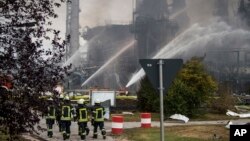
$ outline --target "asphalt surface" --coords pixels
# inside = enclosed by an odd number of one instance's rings
[[[63,141],[63,138],[62,133],[59,132],[59,128],[58,128],[57,124],[54,124],[53,129],[53,136],[52,138],[48,138],[47,136],[47,132],[41,132],[40,137],[49,141]],[[77,122],[73,122],[72,120],[71,125],[71,132],[70,139],[65,140],[68,141],[81,141],[80,136],[78,134],[78,127]],[[93,134],[93,125],[92,127],[89,121],[88,126],[90,130],[90,131],[89,135],[86,138],[87,141],[91,140],[98,141],[103,141],[102,136],[100,130],[98,130],[98,137],[99,138],[95,139],[92,138]],[[112,123],[108,122],[106,123],[105,124],[105,128],[108,133],[107,134],[106,140],[109,141],[114,141],[114,139],[110,136],[111,128],[111,124]],[[44,128],[46,128],[46,126],[45,119],[42,119],[40,123],[40,126]]]
[[[190,121],[186,123],[184,123],[180,121],[168,121],[164,122],[164,126],[168,127],[169,126],[178,126],[197,125],[226,125],[228,122],[228,120],[220,120],[218,121]],[[48,138],[47,136],[47,132],[41,132],[40,136],[38,136],[44,140],[51,141],[61,141],[63,140],[62,133],[60,133],[57,125],[55,124],[53,127],[53,138]],[[80,136],[78,136],[78,126],[76,122],[72,122],[71,125],[71,135],[69,140],[66,141],[80,141]],[[105,122],[105,128],[107,132],[107,136],[106,141],[119,141],[118,139],[114,139],[114,136],[111,135],[111,129],[112,123],[110,122]],[[91,140],[96,141],[103,141],[102,136],[100,131],[98,131],[98,139],[94,139],[92,138],[93,134],[93,127],[88,122],[88,127],[89,127],[91,131],[89,135],[88,135],[86,139],[87,141]],[[136,128],[141,126],[141,123],[139,122],[124,122],[123,126],[125,130],[126,129],[131,128]],[[232,124],[243,124],[249,122],[250,122],[250,119],[241,119],[237,120],[230,120],[234,123]],[[154,122],[155,121],[151,122],[151,124],[152,127],[160,127],[160,123],[158,122]],[[44,128],[46,128],[45,119],[42,119],[40,123],[40,126]]]

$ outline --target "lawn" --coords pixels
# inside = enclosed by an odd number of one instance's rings
[[[169,127],[165,128],[165,140],[172,141],[207,141],[214,140],[215,138],[220,140],[223,141],[228,141],[229,139],[229,130],[225,129],[224,126],[220,126],[210,125],[208,126],[183,126]],[[114,137],[118,140],[122,140],[127,141],[125,140],[132,141],[151,141],[160,140],[160,129],[158,128],[151,128],[147,129],[139,128],[135,128],[133,129],[126,129],[122,135],[118,137]]]
[[[191,118],[190,121],[206,121],[223,120],[235,120],[240,118],[236,117],[228,116],[225,114],[216,114],[209,113],[202,115]],[[135,112],[135,113],[132,114],[134,115],[127,115],[117,114],[113,114],[110,116],[118,115],[122,115],[124,117],[124,121],[127,122],[131,122],[135,121],[140,122],[141,118],[140,119],[140,114],[139,112]],[[158,113],[151,113],[151,120],[154,121],[159,121],[160,119],[160,114]],[[172,120],[170,119],[165,117],[166,120]]]
[[[218,114],[208,113],[206,114],[197,116],[190,119],[192,121],[206,121],[221,120],[235,120],[240,118],[236,117],[228,116],[225,114]]]

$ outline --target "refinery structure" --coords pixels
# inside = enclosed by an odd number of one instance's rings
[[[215,24],[208,23],[197,26],[196,21],[202,21],[203,17],[197,20],[197,13],[192,13],[192,5],[190,6],[191,0],[134,0],[131,6],[133,8],[131,23],[108,23],[105,25],[100,25],[93,27],[84,26],[84,30],[79,31],[79,0],[73,0],[67,6],[67,34],[70,34],[70,42],[67,47],[65,61],[70,60],[74,53],[79,53],[77,61],[70,62],[73,66],[71,74],[67,80],[66,88],[71,89],[80,89],[92,87],[114,89],[125,89],[125,87],[130,80],[133,74],[140,69],[139,59],[152,58],[157,58],[157,53],[159,58],[165,58],[178,57],[186,60],[192,57],[202,57],[208,71],[221,83],[226,82],[233,86],[236,93],[240,90],[248,91],[250,82],[250,70],[249,66],[250,54],[250,40],[246,36],[250,33],[236,29],[240,27],[249,30],[248,21],[241,20],[247,17],[242,14],[250,11],[250,5],[248,0],[213,0],[209,1],[203,0],[199,1],[195,0],[191,2],[197,1],[200,5],[204,5],[204,11],[206,10],[206,6],[211,9],[208,13],[217,19]],[[79,52],[79,36],[87,42],[87,51],[84,53]],[[165,50],[173,51],[165,48],[169,48],[174,45],[180,51],[169,55],[166,52],[164,57],[161,52]],[[188,38],[196,34],[201,34],[201,39],[194,38],[192,41],[187,41],[186,37]],[[188,42],[182,46],[187,46],[186,49],[201,46],[199,49],[194,49],[186,50],[179,47],[183,42]],[[136,85],[131,85],[128,89],[136,90]],[[218,33],[217,27],[225,30]],[[234,41],[242,36],[245,38]],[[227,33],[230,33],[230,37]]]

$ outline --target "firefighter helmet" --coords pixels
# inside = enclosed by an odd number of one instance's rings
[[[69,96],[65,96],[64,99],[65,100],[70,100]]]
[[[61,93],[59,96],[59,99],[63,99],[64,97],[63,93],[62,95]]]
[[[96,99],[95,102],[95,104],[100,104],[100,100],[98,99]]]
[[[84,102],[84,99],[79,99],[77,103],[80,104],[84,104],[85,100]]]

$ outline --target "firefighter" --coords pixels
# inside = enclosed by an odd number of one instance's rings
[[[4,76],[0,76],[0,80],[1,88],[0,86],[1,97],[3,95],[7,97],[10,93],[11,89],[13,89],[13,76],[9,75],[2,75]]]
[[[92,123],[94,127],[94,131],[93,138],[97,138],[98,134],[97,132],[98,128],[98,126],[101,131],[102,136],[103,134],[103,139],[106,139],[106,132],[104,126],[104,117],[105,111],[104,107],[101,106],[100,101],[101,100],[97,99],[95,100],[95,104],[92,110],[92,115],[93,123]]]
[[[10,94],[10,88],[11,90],[13,86],[10,80],[7,76],[3,75],[4,76],[0,76],[0,85],[1,83],[0,92],[0,99],[1,105],[4,101],[5,102],[6,99],[8,99],[8,97]]]
[[[7,89],[13,89],[13,81],[14,79],[12,75],[4,75],[2,78],[1,82],[3,83],[1,85],[5,86]]]
[[[45,113],[47,114],[46,118],[47,132],[47,136],[50,138],[52,138],[53,134],[53,126],[55,122],[55,116],[56,110],[54,105],[53,104],[53,100],[54,99],[50,98],[48,100],[47,112]]]
[[[62,127],[63,139],[65,140],[70,138],[70,130],[72,115],[72,107],[70,103],[70,100],[68,96],[65,96],[64,98],[64,102],[62,106],[61,107],[61,121],[60,121],[62,125]]]
[[[0,85],[1,83],[0,90],[0,118],[7,118],[7,115],[4,113],[10,108],[4,104],[6,104],[6,101],[8,101],[12,94],[11,90],[13,87],[13,77],[10,75],[0,75]]]
[[[61,112],[61,108],[63,104],[64,95],[62,93],[61,95],[60,93],[59,98],[56,114],[56,120],[58,125],[59,131],[60,132],[62,132],[61,115],[62,111]]]
[[[89,129],[87,125],[88,119],[88,109],[84,102],[84,99],[79,99],[77,103],[78,103],[78,108],[77,106],[76,112],[79,130],[78,129],[79,133],[79,135],[83,141],[84,140],[86,139],[86,135],[90,134],[89,133]]]

